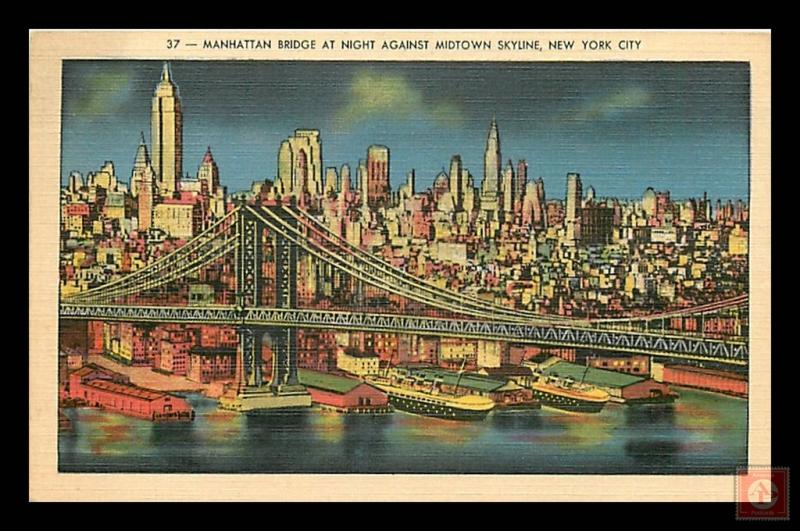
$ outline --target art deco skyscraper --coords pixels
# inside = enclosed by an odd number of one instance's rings
[[[579,173],[567,173],[567,187],[565,213],[566,239],[572,243],[580,238],[580,218],[579,220],[582,198],[582,185]]]
[[[138,221],[138,229],[141,231],[147,231],[152,225],[152,221],[154,201],[154,183],[156,176],[149,157],[145,143],[144,134],[142,134],[141,142],[137,150],[131,177],[131,193],[137,199]]]
[[[219,169],[213,157],[210,146],[208,146],[197,173],[197,177],[198,181],[205,182],[207,193],[211,195],[215,195],[220,184],[219,173]]]
[[[319,130],[312,130],[296,129],[294,134],[281,143],[278,153],[278,178],[282,195],[302,199],[307,193],[313,198],[322,196],[324,188],[322,169],[322,145]]]
[[[151,132],[152,164],[158,180],[158,187],[163,195],[170,195],[179,190],[182,171],[182,114],[180,98],[177,86],[172,82],[170,69],[168,63],[164,63],[160,82],[157,86],[152,102],[151,121]]]
[[[481,193],[483,199],[489,200],[494,206],[495,211],[497,208],[497,198],[499,191],[499,184],[501,169],[501,157],[499,133],[495,117],[493,117],[487,139],[487,143],[484,158],[484,176]]]

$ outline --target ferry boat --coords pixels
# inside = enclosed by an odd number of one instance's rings
[[[452,420],[483,420],[495,406],[495,402],[487,397],[475,395],[456,396],[442,393],[435,389],[427,390],[403,386],[386,377],[375,376],[365,378],[368,383],[387,393],[391,405],[400,410],[420,415]]]
[[[603,390],[575,382],[570,379],[563,380],[553,377],[541,376],[538,380],[530,384],[535,396],[544,406],[575,412],[586,413],[597,413],[601,411],[610,398],[609,394]]]

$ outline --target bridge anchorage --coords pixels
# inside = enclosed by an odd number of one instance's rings
[[[680,310],[634,317],[593,320],[535,313],[445,289],[417,277],[346,241],[341,235],[293,205],[240,206],[184,244],[146,266],[110,282],[61,297],[60,319],[169,324],[201,324],[235,326],[238,331],[237,393],[221,400],[223,407],[240,411],[309,406],[310,397],[297,378],[298,330],[321,330],[375,334],[399,334],[507,342],[558,348],[581,348],[618,353],[644,354],[658,359],[747,366],[749,361],[747,294]],[[261,352],[266,340],[273,351],[270,381],[264,379]],[[211,300],[192,300],[193,284],[213,286]]]

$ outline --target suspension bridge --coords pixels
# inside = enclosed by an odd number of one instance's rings
[[[506,306],[440,287],[392,265],[345,240],[336,232],[295,205],[277,204],[258,206],[242,204],[174,251],[133,272],[112,281],[60,299],[61,319],[166,323],[235,325],[239,332],[243,393],[258,394],[262,388],[274,396],[295,396],[303,392],[297,381],[296,334],[300,328],[408,334],[476,339],[643,354],[671,359],[689,359],[745,366],[749,358],[747,338],[741,323],[746,322],[748,299],[746,295],[684,309],[622,319],[587,319],[548,315]],[[732,334],[707,334],[702,321],[722,314],[737,323]],[[273,350],[272,380],[265,385],[262,381],[260,355],[263,337],[267,334]],[[199,283],[214,286],[214,297],[198,303],[189,300],[190,285]],[[669,323],[695,317],[701,324],[698,331],[675,330]]]

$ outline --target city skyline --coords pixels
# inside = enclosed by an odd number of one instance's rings
[[[170,65],[184,105],[184,173],[193,174],[210,144],[224,183],[233,191],[247,189],[253,181],[276,178],[279,143],[299,127],[320,128],[323,166],[358,165],[370,144],[386,144],[391,150],[391,184],[394,191],[414,167],[419,188],[429,187],[439,172],[446,172],[452,155],[458,153],[479,184],[482,180],[485,139],[492,113],[496,115],[502,141],[502,161],[527,159],[530,179],[542,177],[550,184],[548,198],[560,198],[566,173],[579,172],[586,186],[593,186],[600,197],[638,198],[647,187],[670,190],[675,198],[701,196],[704,191],[714,198],[748,199],[748,85],[746,64],[593,63],[517,64],[465,63],[447,64],[403,63],[377,66],[373,63],[302,64],[282,62],[256,63],[171,61]],[[148,109],[153,93],[152,79],[161,73],[161,61],[65,61],[64,66],[62,184],[71,171],[96,172],[105,159],[114,161],[117,175],[128,178],[142,130],[149,137]],[[516,74],[522,86],[509,87],[502,82],[491,88],[494,98],[481,93],[488,81],[510,72]],[[246,95],[240,91],[247,81],[264,76],[274,82],[249,86]]]

